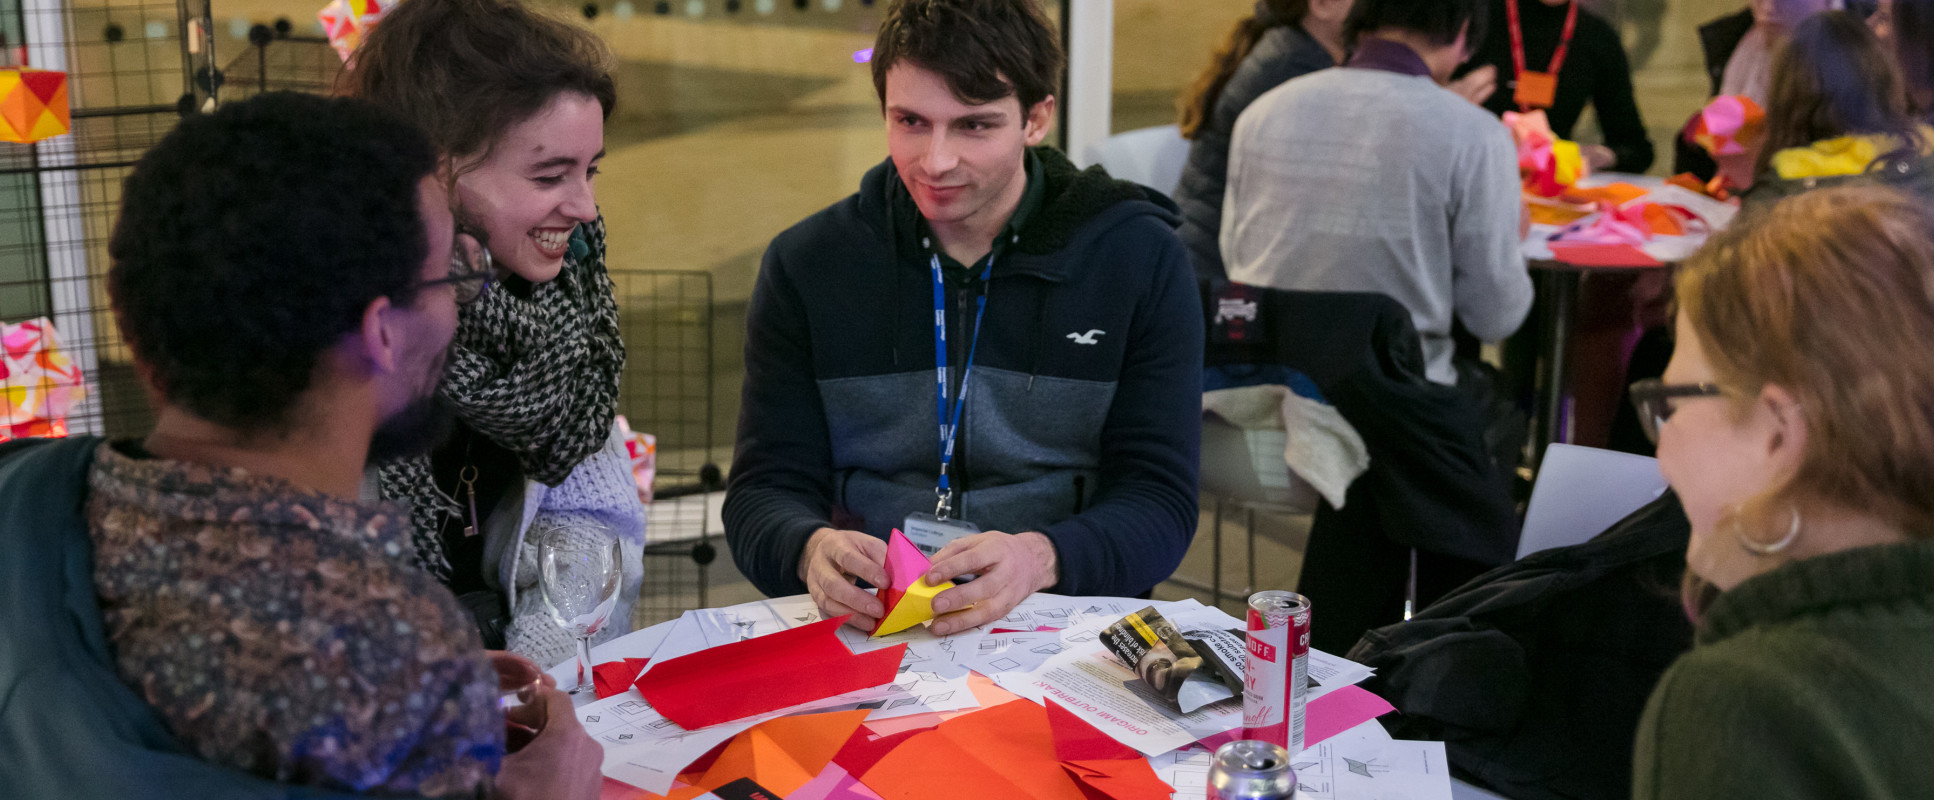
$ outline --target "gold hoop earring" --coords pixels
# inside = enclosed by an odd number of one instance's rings
[[[1802,517],[1796,506],[1791,506],[1789,510],[1791,515],[1789,530],[1781,539],[1771,543],[1763,543],[1752,539],[1744,534],[1743,530],[1736,533],[1735,538],[1743,549],[1754,555],[1763,557],[1776,555],[1788,549],[1799,537],[1802,526]]]

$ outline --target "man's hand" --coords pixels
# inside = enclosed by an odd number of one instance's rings
[[[948,544],[937,553],[925,577],[928,584],[936,586],[964,574],[976,574],[974,581],[937,594],[932,606],[937,616],[929,631],[937,636],[945,636],[1002,618],[1034,592],[1046,589],[1058,583],[1058,555],[1050,539],[1038,532],[1011,534],[995,531],[966,536]]]
[[[506,756],[497,778],[498,796],[510,800],[596,800],[600,795],[603,779],[601,774],[602,748],[586,732],[576,718],[570,695],[551,687],[535,685],[525,688],[529,703],[506,711],[509,722],[538,729],[537,736],[521,749]]]
[[[1492,65],[1487,64],[1474,69],[1462,77],[1451,81],[1446,87],[1476,105],[1482,106],[1497,89],[1497,69]]]
[[[884,565],[887,547],[885,542],[862,532],[821,527],[812,534],[804,549],[798,571],[818,609],[829,618],[850,614],[849,626],[870,632],[885,611],[874,595],[857,587],[854,580],[863,580],[876,587],[887,583]]]

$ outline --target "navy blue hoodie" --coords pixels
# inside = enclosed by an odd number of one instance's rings
[[[1045,198],[996,260],[952,469],[956,515],[989,530],[1043,532],[1057,549],[1062,580],[1050,591],[1080,595],[1134,595],[1168,578],[1184,555],[1196,525],[1203,322],[1190,260],[1174,229],[1179,220],[1169,199],[1140,185],[1112,179],[1098,167],[1078,171],[1059,151],[1037,147]],[[724,517],[727,539],[740,570],[768,596],[803,593],[797,566],[810,533],[821,527],[848,528],[884,538],[912,512],[933,512],[939,459],[931,273],[917,209],[889,159],[866,174],[857,193],[781,233],[767,250],[749,307],[742,411]],[[980,286],[978,271],[948,277],[952,380],[957,385]]]

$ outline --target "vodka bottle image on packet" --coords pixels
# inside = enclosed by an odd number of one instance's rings
[[[1215,753],[1210,767],[1206,800],[1290,800],[1297,787],[1297,780],[1290,764],[1290,754],[1281,746],[1254,740],[1240,740],[1223,744]]]
[[[1282,746],[1293,755],[1304,748],[1310,645],[1310,601],[1301,595],[1285,591],[1263,591],[1249,598],[1248,623],[1248,645],[1244,685],[1244,737]]]

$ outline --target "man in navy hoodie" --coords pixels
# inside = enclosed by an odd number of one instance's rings
[[[1173,203],[1156,191],[1075,166],[1041,143],[1049,133],[1062,59],[1055,34],[1034,0],[899,0],[885,14],[871,63],[887,126],[890,158],[864,176],[858,192],[782,233],[767,250],[749,309],[743,406],[724,517],[727,538],[740,569],[769,596],[810,592],[821,611],[869,629],[886,610],[854,581],[883,585],[887,535],[901,528],[932,555],[929,584],[976,576],[935,598],[938,636],[1001,618],[1035,590],[1080,595],[1142,595],[1173,573],[1196,527],[1202,335],[1200,304]]]

